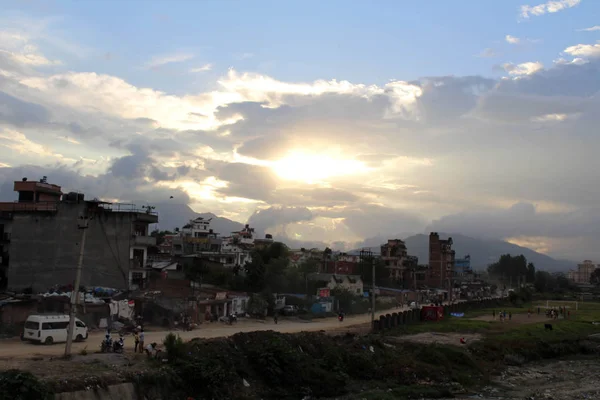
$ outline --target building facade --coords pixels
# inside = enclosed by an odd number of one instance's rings
[[[83,194],[74,193],[62,194],[60,186],[48,184],[45,178],[38,182],[24,180],[15,183],[14,190],[18,192],[18,201],[0,203],[0,211],[11,213],[10,228],[9,264],[7,268],[8,290],[21,291],[29,288],[34,292],[45,291],[52,287],[73,285],[81,247],[82,231],[82,221],[87,221],[81,282],[81,286],[103,286],[126,290],[139,273],[143,276],[148,247],[156,244],[156,239],[148,235],[148,225],[159,221],[157,215],[149,210],[144,211],[132,205],[114,204],[97,201],[85,201]]]
[[[455,257],[455,252],[452,248],[453,242],[451,237],[445,240],[441,239],[437,232],[431,232],[429,239],[429,267],[426,279],[426,284],[428,287],[442,289],[450,291],[453,285],[452,281],[453,277],[453,272]]]
[[[473,271],[471,267],[471,260],[470,255],[467,255],[462,258],[454,260],[453,275],[454,279],[463,280],[468,280],[472,279],[474,275]]]
[[[389,239],[386,244],[381,245],[381,258],[385,266],[389,271],[389,277],[396,281],[401,281],[404,279],[405,263],[408,256],[407,248],[403,240],[397,239]]]
[[[590,260],[584,260],[583,263],[577,264],[577,269],[568,271],[568,277],[573,283],[578,284],[585,285],[590,284],[590,278],[592,274],[596,269],[600,268],[600,264],[596,264]]]

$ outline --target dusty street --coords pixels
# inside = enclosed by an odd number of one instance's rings
[[[204,323],[194,330],[189,332],[173,331],[185,340],[196,338],[210,338],[230,336],[240,332],[271,330],[287,333],[305,331],[334,330],[343,332],[345,328],[349,328],[353,326],[369,323],[371,318],[370,314],[346,317],[343,322],[339,322],[336,318],[316,319],[312,321],[292,320],[281,319],[278,324],[274,324],[273,319],[268,319],[264,322],[253,320],[242,320],[232,325],[228,325],[221,323]],[[64,342],[48,346],[23,342],[18,339],[0,340],[0,358],[14,358],[29,357],[41,355],[48,356],[61,356],[64,351]],[[99,350],[100,344],[104,336],[104,332],[92,332],[86,341],[79,343],[73,343],[73,353],[76,354],[85,348],[90,353]],[[154,342],[161,343],[169,331],[151,331],[145,333],[145,344]],[[134,344],[131,336],[127,336],[125,340],[126,350],[132,350]],[[398,308],[384,312],[377,312],[376,319],[381,314],[388,312],[397,312]]]

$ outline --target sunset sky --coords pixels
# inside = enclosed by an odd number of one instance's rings
[[[188,204],[195,210],[255,224],[282,237],[307,241],[355,243],[370,237],[437,231],[508,240],[560,258],[600,260],[600,93],[600,2],[590,0],[452,1],[143,1],[0,1],[0,181],[3,201],[13,199],[11,182],[25,176],[36,179],[45,174],[50,182],[111,201],[145,200],[157,203],[172,201]]]

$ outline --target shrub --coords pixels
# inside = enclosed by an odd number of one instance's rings
[[[167,357],[171,362],[185,357],[187,353],[185,344],[179,335],[176,335],[172,333],[169,333],[164,340],[163,343],[167,352]]]
[[[28,372],[13,369],[1,372],[0,373],[0,400],[49,400],[54,397],[45,385],[38,380],[34,375]]]

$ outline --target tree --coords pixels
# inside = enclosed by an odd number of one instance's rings
[[[529,272],[526,258],[522,255],[516,256],[514,257],[509,254],[500,256],[499,261],[488,266],[488,273],[492,276],[502,279],[505,283],[509,282],[510,283],[517,284],[526,278]]]
[[[594,270],[590,276],[590,284],[592,284],[596,286],[600,286],[600,268],[598,268]]]
[[[199,258],[192,258],[191,260],[184,264],[184,268],[183,268],[186,279],[188,279],[194,282],[201,282],[203,276],[209,272],[209,268],[203,260]]]
[[[382,286],[389,283],[389,272],[385,266],[383,261],[380,257],[368,256],[363,258],[359,266],[360,274],[364,284],[367,285],[372,286],[373,278],[373,265],[375,265],[375,282],[377,286]]]
[[[536,271],[535,278],[534,286],[537,292],[547,292],[552,291],[557,288],[557,282],[556,277],[548,272],[544,271]]]
[[[535,274],[536,272],[535,267],[533,263],[528,263],[527,267],[526,280],[527,283],[532,283],[532,285],[535,281]]]
[[[252,261],[245,264],[246,274],[246,283],[249,290],[253,292],[259,292],[263,290],[265,286],[265,279],[266,267],[261,255],[258,251],[254,251],[252,255]]]
[[[156,246],[160,246],[163,242],[164,244],[164,239],[165,235],[170,235],[174,233],[168,230],[161,231],[157,230],[155,230],[151,232],[150,236],[155,237],[156,239]]]

